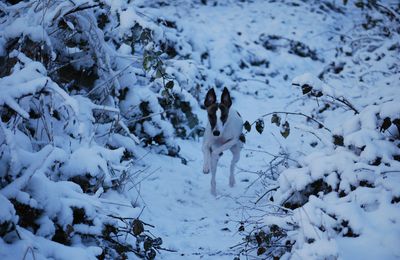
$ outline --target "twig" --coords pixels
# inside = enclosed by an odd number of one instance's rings
[[[388,7],[382,4],[377,1],[373,1],[372,3],[378,7],[383,8],[381,9],[385,9],[385,10],[390,16],[398,21],[400,20],[400,17],[395,10],[394,10],[390,7]]]
[[[145,206],[140,210],[142,211],[138,214],[137,219],[139,219],[143,212],[145,208]]]
[[[127,205],[119,203],[109,201],[103,198],[100,198],[100,199],[102,202],[103,203],[111,204],[119,206],[127,207],[132,208],[132,207],[131,205]]]
[[[260,197],[256,200],[257,201],[253,203],[256,204],[270,192],[278,189],[280,186],[278,186],[273,188],[272,188],[268,190]]]
[[[137,119],[133,119],[129,121],[129,123],[133,123],[143,120],[150,118],[154,116],[159,115],[170,111],[173,109],[169,109],[159,112],[148,115]]]
[[[118,123],[121,127],[126,133],[136,144],[140,144],[140,141],[135,135],[131,133],[129,129],[123,121],[121,120],[116,116],[115,119],[116,119]]]
[[[101,110],[111,112],[117,113],[119,114],[120,112],[121,111],[117,108],[109,106],[103,105],[99,105],[95,104],[91,106],[92,110]]]
[[[88,6],[83,6],[87,4],[88,3],[85,3],[65,13],[63,16],[66,16],[76,12],[82,11],[88,9],[95,8],[103,5],[101,4],[92,5]]]
[[[135,61],[129,64],[117,73],[112,76],[112,77],[107,80],[96,86],[85,95],[88,96],[89,96],[100,88],[112,81],[114,80],[121,75],[124,71],[128,69],[134,64],[135,64]]]
[[[336,97],[329,95],[325,95],[328,97],[332,98],[332,99],[337,101],[345,105],[350,108],[350,109],[354,111],[355,114],[359,114],[359,112],[348,100],[343,97]]]
[[[244,242],[242,242],[230,247],[229,248],[229,249],[233,249],[234,248],[242,245],[248,242],[246,241]]]
[[[303,129],[299,127],[296,126],[293,128],[304,131],[305,132],[309,133],[313,135],[321,142],[323,142],[322,139],[313,132],[308,130]]]
[[[284,158],[288,160],[292,161],[298,164],[299,164],[298,161],[291,158],[286,155],[288,154],[279,154],[277,155],[264,150],[259,150],[255,149],[245,148],[244,150],[256,152],[265,153],[273,157]]]
[[[179,252],[177,250],[169,249],[161,247],[156,247],[156,249],[170,252]]]
[[[151,172],[151,173],[144,177],[140,180],[132,185],[134,186],[132,187],[127,191],[129,191],[134,187],[135,187],[143,181],[150,177],[151,176],[156,172],[162,168],[160,167],[157,168]]]
[[[129,217],[123,217],[111,215],[106,215],[109,217],[117,219],[122,221],[123,222],[126,220],[132,220],[137,218]]]
[[[30,246],[28,247],[27,248],[23,257],[23,260],[25,260],[29,251],[30,251],[34,260],[36,260],[36,258],[32,247]]]
[[[268,85],[269,85],[264,79],[264,81],[262,80],[250,78],[239,78],[239,80],[246,81],[253,81],[261,83]]]
[[[320,239],[321,239],[320,235],[319,235],[315,226],[312,222],[311,218],[310,217],[306,211],[303,205],[301,208],[304,212],[307,218],[308,218],[309,224],[313,227],[314,231],[316,234],[319,240]]]
[[[139,220],[143,223],[142,224],[150,227],[155,228],[155,226],[142,221],[143,220]]]

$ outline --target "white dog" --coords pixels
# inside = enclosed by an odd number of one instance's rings
[[[211,170],[212,175],[211,184],[211,192],[215,197],[216,193],[216,183],[215,179],[218,161],[223,151],[230,149],[233,155],[230,167],[230,174],[229,183],[230,187],[233,187],[235,183],[234,171],[235,165],[239,160],[240,156],[240,152],[243,146],[240,136],[242,135],[243,121],[239,113],[235,110],[231,108],[232,102],[228,89],[224,87],[221,97],[221,102],[217,104],[216,95],[214,89],[210,89],[207,94],[204,102],[208,115],[208,123],[205,132],[202,150],[204,155],[204,164],[203,171],[206,175]]]

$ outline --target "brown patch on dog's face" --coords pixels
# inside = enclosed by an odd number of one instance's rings
[[[211,126],[212,131],[215,127],[217,122],[217,117],[216,113],[218,109],[218,105],[219,104],[215,103],[207,107],[208,118]]]
[[[227,107],[223,104],[219,104],[219,108],[221,112],[221,116],[220,118],[223,124],[223,126],[226,122],[228,117],[229,111],[229,107]]]

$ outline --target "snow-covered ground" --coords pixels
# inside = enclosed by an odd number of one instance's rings
[[[217,170],[217,197],[210,194],[211,176],[202,173],[201,139],[174,139],[180,150],[180,159],[151,152],[146,148],[135,147],[131,139],[120,137],[107,144],[122,144],[139,159],[129,171],[137,173],[134,186],[122,190],[122,195],[112,190],[95,192],[100,202],[64,191],[78,201],[88,200],[90,216],[96,219],[97,210],[114,215],[136,217],[154,226],[150,231],[163,239],[162,249],[156,259],[234,259],[243,248],[245,236],[254,230],[276,224],[287,232],[287,240],[293,242],[291,253],[272,253],[295,259],[400,259],[400,214],[399,141],[394,136],[397,130],[394,121],[384,134],[379,129],[386,117],[393,121],[400,117],[399,34],[387,38],[379,38],[370,31],[370,38],[365,43],[360,27],[363,21],[362,11],[351,3],[346,6],[340,1],[206,1],[207,5],[192,1],[172,1],[166,5],[143,0],[133,3],[134,9],[127,9],[121,19],[121,27],[131,25],[131,20],[152,21],[159,19],[167,21],[156,30],[158,37],[169,39],[178,54],[165,62],[166,72],[172,74],[186,96],[193,94],[198,75],[202,76],[202,85],[197,93],[200,103],[209,87],[216,87],[218,96],[225,85],[230,89],[235,109],[239,111],[245,121],[253,122],[264,117],[264,132],[260,134],[253,128],[246,136],[246,142],[236,169],[236,187],[229,188],[229,175],[230,152],[224,153]],[[74,241],[74,252],[43,241],[34,241],[36,236],[27,231],[23,235],[25,243],[7,244],[0,238],[0,259],[64,258],[87,259],[99,254],[96,245],[84,251],[81,241]],[[115,166],[122,157],[122,148],[108,152],[99,148],[79,148],[80,143],[74,143],[74,152],[62,169],[69,174],[79,171],[107,172],[107,165],[102,164],[104,157]],[[0,213],[0,221],[12,219],[13,206],[6,200],[12,197],[6,188],[0,191],[0,205],[8,210]],[[332,186],[328,193],[324,187],[318,194],[307,194],[307,202],[299,195],[310,184],[320,179]],[[93,109],[91,102],[83,99],[65,100],[83,111],[79,116],[82,121],[94,121],[86,114]],[[0,97],[0,105],[6,104],[27,117],[25,107],[9,99]],[[313,87],[312,91],[321,91],[322,97],[305,97],[300,87],[307,84]],[[35,63],[29,63],[36,71],[28,74],[47,82],[42,67]],[[207,121],[206,112],[196,104],[195,110],[203,127]],[[138,95],[127,96],[139,100],[153,92],[139,86]],[[271,122],[271,115],[262,115],[282,111],[294,114],[278,113],[281,123],[279,127]],[[92,139],[90,124],[82,124],[79,128],[88,139]],[[246,259],[243,253],[248,253],[252,259],[264,259],[264,255],[256,256],[256,251],[242,251],[241,259]],[[285,139],[281,134],[285,120],[290,124],[290,133]],[[344,137],[344,147],[332,142],[332,134]],[[85,156],[92,158],[86,162],[90,169],[79,167],[80,158]],[[117,10],[123,1],[105,1]],[[358,114],[348,106],[343,105],[343,97],[351,102]],[[0,81],[5,87],[15,83],[4,77]],[[122,100],[121,110],[129,112],[131,100],[125,105]],[[11,139],[14,135],[1,124],[5,136]],[[56,160],[64,162],[67,155],[55,153]],[[327,128],[323,127],[301,115],[310,115]],[[130,53],[126,44],[118,50],[119,54]],[[55,83],[52,88],[62,94]],[[135,84],[142,84],[139,75]],[[388,30],[400,30],[398,25]],[[39,91],[30,89],[24,94]],[[289,208],[298,202],[300,207]],[[39,82],[35,88],[41,88],[43,84]],[[94,229],[87,232],[100,233]],[[101,225],[94,221],[97,229]],[[175,86],[174,91],[182,91]],[[75,201],[72,205],[82,205]]]

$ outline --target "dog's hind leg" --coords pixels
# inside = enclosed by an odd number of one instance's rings
[[[230,173],[229,182],[229,186],[232,187],[235,185],[235,179],[234,172],[236,163],[239,161],[240,157],[240,152],[242,148],[242,144],[241,143],[237,143],[237,144],[230,148],[230,150],[232,153],[232,159],[230,167]]]

